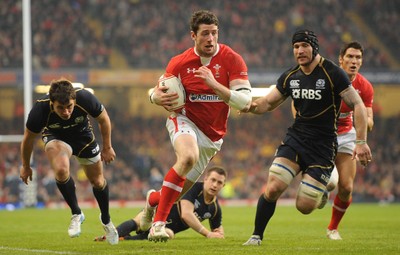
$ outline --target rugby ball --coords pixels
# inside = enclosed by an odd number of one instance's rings
[[[163,91],[166,93],[172,93],[176,92],[177,93],[179,97],[174,103],[178,103],[170,110],[177,110],[183,107],[184,107],[186,100],[186,95],[185,90],[182,84],[180,79],[173,75],[174,74],[165,73],[159,78],[158,85],[160,87],[167,87],[169,88]]]

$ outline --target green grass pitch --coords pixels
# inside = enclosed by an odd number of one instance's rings
[[[147,241],[123,241],[113,247],[107,243],[98,243],[93,241],[94,237],[103,233],[99,220],[99,209],[84,209],[86,220],[82,226],[82,235],[77,238],[69,238],[67,232],[70,214],[68,209],[25,209],[13,211],[0,211],[0,254],[123,254],[159,255],[170,254],[188,254],[192,255],[201,254],[227,254],[231,255],[248,254],[353,254],[400,254],[400,204],[387,205],[369,204],[353,204],[349,209],[340,226],[340,232],[344,240],[340,241],[328,240],[325,235],[326,227],[330,218],[331,209],[328,204],[324,209],[315,211],[309,215],[302,215],[292,206],[278,206],[275,213],[266,231],[262,245],[257,247],[241,246],[251,234],[253,226],[255,207],[223,207],[223,223],[226,235],[226,239],[207,239],[190,230],[177,234],[175,239],[164,243],[154,243]],[[117,225],[137,213],[140,208],[111,208],[113,223]],[[207,227],[209,223],[203,222]]]

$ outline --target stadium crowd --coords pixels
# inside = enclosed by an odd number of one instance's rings
[[[163,68],[170,57],[193,45],[187,34],[188,15],[195,9],[207,8],[218,14],[221,27],[220,41],[228,44],[242,55],[251,70],[268,70],[291,67],[293,60],[288,37],[297,28],[306,24],[318,33],[323,48],[322,55],[336,61],[342,41],[361,40],[365,48],[363,70],[388,69],[389,63],[381,49],[368,41],[365,32],[356,25],[347,14],[353,12],[360,15],[397,59],[399,58],[397,47],[400,43],[399,33],[391,32],[398,30],[399,18],[399,5],[392,0],[351,1],[341,0],[319,1],[273,0],[269,1],[247,0],[184,1],[160,0],[133,1],[75,0],[63,1],[40,0],[31,2],[32,50],[32,64],[34,69],[89,68],[112,68],[111,56],[114,50],[120,51],[131,68]],[[111,200],[143,200],[148,188],[159,188],[167,167],[173,164],[174,157],[166,130],[155,132],[150,127],[161,127],[165,125],[163,117],[147,118],[129,115],[122,111],[118,111],[107,106],[114,127],[113,140],[118,159],[106,167],[105,174],[109,184]],[[291,120],[289,108],[283,107],[270,114],[259,116],[243,116],[231,118],[224,148],[213,160],[211,164],[222,165],[229,171],[229,179],[222,195],[226,198],[257,199],[267,176],[265,171],[273,156],[275,149]],[[376,113],[374,131],[369,134],[368,141],[373,153],[373,161],[366,169],[358,167],[353,201],[400,201],[400,182],[399,159],[400,147],[399,142],[400,117],[383,118]],[[23,66],[22,35],[22,0],[1,0],[0,5],[0,70],[19,68]],[[21,201],[24,185],[19,178],[20,154],[19,143],[0,143],[0,203]],[[57,190],[52,171],[40,146],[35,146],[33,163],[35,167],[38,184],[38,200],[45,203],[61,201],[61,196]],[[81,200],[92,200],[91,185],[74,159],[72,169]],[[22,113],[18,112],[12,120],[0,118],[0,134],[22,134],[24,125]],[[287,198],[293,198],[298,187],[291,187],[283,196]],[[369,12],[373,5],[374,12]]]
[[[366,32],[359,28],[347,14],[354,13],[365,19],[365,24],[369,24],[385,44],[386,48],[398,55],[396,47],[400,41],[398,33],[390,33],[397,30],[399,17],[398,6],[391,1],[350,1],[342,0],[320,1],[307,0],[303,1],[287,0],[260,1],[254,0],[243,1],[237,0],[195,1],[185,1],[177,2],[172,0],[162,1],[157,0],[139,1],[122,0],[118,1],[104,1],[100,0],[84,1],[80,0],[62,1],[41,0],[31,2],[32,50],[32,63],[34,69],[49,68],[53,69],[66,68],[112,68],[111,54],[114,49],[121,52],[129,66],[135,68],[163,68],[170,57],[190,47],[192,43],[187,35],[187,21],[192,10],[202,8],[210,9],[218,14],[222,32],[220,36],[221,41],[230,45],[243,56],[249,67],[254,70],[268,70],[290,66],[293,62],[287,38],[296,28],[306,25],[316,31],[320,39],[320,44],[324,45],[322,55],[335,60],[341,44],[352,40],[362,41],[366,49],[364,56],[364,69],[388,68],[388,61],[382,50],[374,44],[368,43]],[[22,1],[4,0],[0,2],[0,68],[13,68],[22,67]],[[363,15],[372,5],[374,9],[373,15]]]
[[[128,201],[143,200],[146,192],[150,188],[159,188],[167,167],[174,161],[172,148],[166,131],[156,132],[150,127],[163,127],[165,121],[163,117],[148,118],[127,116],[124,112],[109,110],[114,129],[113,140],[117,155],[117,160],[105,167],[105,175],[109,182],[111,200],[124,200]],[[263,186],[267,177],[266,170],[272,159],[276,147],[279,143],[286,126],[292,121],[289,107],[283,108],[262,116],[254,116],[242,115],[238,117],[233,116],[230,120],[228,134],[224,143],[224,149],[213,160],[211,165],[223,165],[229,172],[228,184],[221,196],[230,199],[252,199],[256,198]],[[366,168],[358,167],[353,197],[354,202],[383,202],[400,201],[400,180],[399,161],[400,145],[396,142],[400,140],[400,134],[394,130],[400,130],[400,116],[388,118],[383,118],[376,114],[374,131],[369,134],[368,140],[373,152],[373,162]],[[19,179],[19,167],[21,163],[19,152],[19,143],[0,143],[0,203],[21,201],[21,188],[25,186]],[[41,147],[36,145],[33,163],[36,169],[38,185],[38,200],[45,203],[61,201],[62,199],[56,187],[53,174]],[[72,160],[72,173],[77,184],[79,200],[92,200],[91,186],[76,161]],[[284,198],[293,198],[297,190],[296,184],[284,194]],[[11,130],[0,130],[3,134]]]

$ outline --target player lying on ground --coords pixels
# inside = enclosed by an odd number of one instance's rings
[[[222,225],[222,212],[217,197],[218,194],[225,184],[227,172],[221,167],[212,167],[207,171],[203,182],[198,182],[183,196],[181,200],[174,204],[167,219],[166,230],[171,240],[175,234],[191,228],[205,237],[210,238],[224,238],[224,231]],[[134,217],[120,224],[117,228],[120,240],[147,240],[149,231],[142,231],[139,224],[143,213],[142,211]],[[207,219],[209,220],[211,230],[206,229],[201,222]],[[95,237],[95,241],[102,241],[106,240],[106,235]],[[130,235],[132,231],[136,231],[136,235]]]

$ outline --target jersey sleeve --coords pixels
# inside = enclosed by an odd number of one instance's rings
[[[216,208],[215,207],[216,212],[215,215],[209,219],[210,227],[211,229],[215,229],[221,226],[222,224],[222,213],[221,208],[217,200],[216,204],[215,202]]]
[[[77,91],[77,95],[76,106],[80,107],[85,111],[91,116],[95,118],[96,118],[101,114],[104,109],[104,107],[96,97],[90,92],[84,89],[82,89]]]
[[[248,80],[248,69],[246,64],[242,57],[237,53],[232,51],[229,55],[229,61],[231,64],[231,71],[229,75],[229,80],[231,81],[237,79]]]
[[[339,94],[346,89],[351,86],[352,86],[352,84],[348,76],[345,71],[341,68],[340,67],[336,67],[336,74],[330,76],[335,78],[334,85],[335,83],[334,89],[336,90],[337,94]]]
[[[362,99],[366,107],[372,107],[373,104],[374,92],[372,84],[366,79],[364,79],[364,85],[363,90],[361,96]]]
[[[36,102],[29,113],[26,124],[26,128],[32,132],[35,133],[40,133],[42,130],[46,125],[47,118],[50,110],[48,109],[46,111],[46,107],[50,108],[50,101],[45,102]]]

